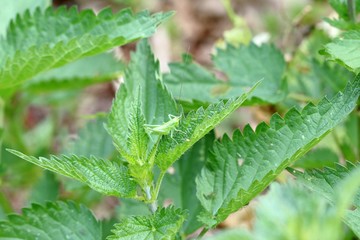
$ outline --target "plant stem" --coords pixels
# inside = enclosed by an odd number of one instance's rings
[[[226,11],[228,16],[233,24],[234,25],[235,25],[236,13],[235,14],[233,7],[232,9],[231,1],[229,0],[222,0],[223,5]]]
[[[203,236],[207,233],[209,229],[207,228],[203,228],[202,230],[196,239],[198,240],[202,239]]]
[[[149,207],[152,213],[156,213],[154,212],[157,210],[157,206],[156,197],[154,201],[153,198],[151,194],[151,190],[150,186],[146,186],[145,189],[145,191],[147,199],[151,201],[149,204]]]
[[[154,196],[156,200],[158,197],[159,192],[161,184],[166,173],[166,171],[161,171],[157,180],[155,189],[155,193]]]
[[[5,105],[4,100],[0,98],[0,162],[1,164],[2,157],[1,152],[3,139],[4,127],[4,113]]]
[[[355,0],[347,0],[348,12],[349,17],[352,22],[355,22],[356,20],[356,4]]]

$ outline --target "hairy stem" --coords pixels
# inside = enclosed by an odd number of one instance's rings
[[[355,22],[356,20],[356,4],[355,0],[347,0],[348,12],[349,17],[352,22]]]
[[[149,206],[150,209],[152,213],[156,213],[155,212],[157,209],[157,203],[156,199],[154,200],[151,194],[151,188],[150,186],[146,186],[145,189],[145,191],[147,199],[148,200],[150,201]]]

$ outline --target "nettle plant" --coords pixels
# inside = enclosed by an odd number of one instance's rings
[[[198,230],[195,236],[201,238],[208,231],[222,222],[232,213],[245,206],[265,189],[287,168],[305,188],[292,183],[282,187],[277,183],[272,186],[269,194],[260,200],[254,231],[240,230],[219,235],[216,239],[227,239],[231,236],[241,239],[338,239],[343,236],[342,221],[358,236],[360,236],[360,204],[358,191],[360,174],[358,165],[350,163],[345,167],[338,165],[336,169],[302,172],[289,167],[319,142],[356,107],[360,92],[360,76],[350,80],[344,90],[338,93],[330,100],[325,98],[316,104],[310,103],[301,109],[293,108],[282,117],[274,113],[269,123],[260,123],[254,131],[248,124],[242,131],[236,129],[231,138],[225,134],[220,141],[214,137],[213,129],[244,103],[265,102],[278,102],[285,86],[281,80],[285,63],[280,52],[271,45],[258,46],[251,44],[219,49],[214,59],[215,65],[229,76],[230,82],[221,82],[203,68],[189,60],[171,66],[171,73],[163,75],[147,41],[141,40],[125,71],[125,80],[118,91],[104,127],[112,139],[118,154],[111,160],[96,156],[75,155],[71,154],[37,158],[8,148],[8,151],[27,161],[46,169],[77,180],[105,195],[134,200],[147,205],[150,212],[142,215],[125,217],[115,224],[111,236],[102,236],[101,225],[87,208],[71,202],[50,202],[44,205],[35,204],[23,210],[22,215],[10,215],[7,221],[0,222],[0,238],[25,239],[140,239],[183,239]],[[11,23],[6,36],[0,43],[0,87],[4,99],[26,80],[41,72],[140,38],[149,37],[158,25],[172,13],[149,15],[146,11],[135,15],[126,9],[114,15],[108,10],[103,10],[96,17],[91,11],[77,12],[74,8],[54,10],[50,8],[45,11],[37,10],[32,14],[28,12]],[[228,91],[196,109],[186,110],[202,103],[180,105],[168,90],[182,83],[184,95],[189,88],[205,90],[196,79],[202,79],[206,86],[217,86]],[[342,60],[333,53],[334,45],[346,48],[350,41],[340,38],[324,49],[335,59]],[[262,62],[263,56],[270,55],[274,61],[266,64]],[[173,200],[171,205],[164,208],[164,201],[167,197]],[[168,170],[174,168],[176,173],[170,174]]]

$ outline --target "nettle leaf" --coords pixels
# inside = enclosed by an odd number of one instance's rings
[[[294,75],[295,80],[292,87],[289,86],[291,94],[296,93],[303,94],[312,98],[319,99],[325,95],[329,97],[333,97],[339,91],[345,88],[348,80],[354,78],[355,76],[354,74],[341,66],[330,62],[326,62],[322,63],[314,59],[306,60],[307,61],[304,65],[299,67],[309,68],[309,72],[306,74],[302,73],[298,68]],[[294,65],[300,64],[301,63],[295,62]]]
[[[314,148],[292,165],[293,167],[297,167],[305,169],[310,169],[327,167],[331,167],[335,166],[336,163],[338,163],[339,159],[338,155],[331,149],[329,148]]]
[[[164,178],[160,192],[159,198],[163,199],[166,201],[170,199],[175,206],[188,211],[188,216],[182,228],[185,234],[190,234],[198,229],[203,225],[197,219],[197,217],[203,208],[196,196],[196,186],[195,179],[204,165],[209,153],[209,151],[215,139],[215,135],[212,131],[199,141],[192,147],[173,165],[174,169],[173,168],[174,173],[167,174]]]
[[[116,14],[112,14],[111,9],[104,9],[96,16],[92,10],[84,10],[79,13],[75,7],[68,9],[61,7],[57,9],[49,8],[45,11],[38,9],[32,14],[28,11],[22,17],[17,17],[15,21],[11,22],[7,32],[6,37],[0,40],[0,76],[1,88],[8,88],[18,85],[39,73],[53,68],[61,66],[86,56],[90,56],[107,50],[113,47],[125,44],[134,40],[150,36],[155,30],[156,26],[169,17],[172,13],[160,13],[151,15],[147,12],[141,12],[135,15],[128,9],[123,10]]]
[[[259,124],[254,133],[249,125],[244,128],[243,134],[239,131],[234,132],[232,142],[226,135],[222,140],[215,143],[207,164],[197,181],[197,195],[206,210],[201,217],[203,222],[212,227],[223,221],[229,214],[244,206],[259,193],[263,191],[285,168],[302,156],[316,144],[351,112],[354,108],[360,93],[360,75],[353,81],[349,83],[343,93],[339,92],[331,101],[325,98],[316,106],[310,102],[301,112],[293,108],[282,118],[276,114],[270,119],[270,126],[264,123]]]
[[[151,124],[160,124],[168,120],[168,114],[177,114],[177,107],[175,102],[162,83],[160,78],[159,67],[159,62],[155,60],[148,43],[145,40],[138,43],[136,52],[131,54],[131,60],[128,67],[125,72],[125,82],[120,88],[113,103],[111,111],[108,118],[107,130],[113,138],[114,144],[124,158],[133,158],[130,154],[127,146],[129,135],[129,119],[134,109],[132,105],[136,97],[140,95],[141,110],[144,115],[146,123]]]
[[[195,111],[190,112],[188,115],[181,120],[174,136],[168,135],[164,136],[159,144],[158,151],[156,157],[156,164],[164,171],[167,169],[177,160],[193,145],[200,139],[213,129],[217,125],[243,104],[243,103],[251,93],[260,83],[256,83],[249,92],[243,94],[239,97],[225,101],[220,101],[219,103],[213,104],[204,109],[202,107]]]
[[[297,177],[297,181],[312,191],[319,194],[331,204],[345,208],[340,210],[344,211],[351,202],[355,208],[354,210],[347,210],[343,221],[349,226],[358,237],[360,237],[360,194],[359,183],[355,183],[360,181],[356,179],[352,180],[351,175],[353,175],[359,179],[360,173],[360,166],[347,162],[347,167],[338,164],[333,168],[325,168],[322,170],[308,170],[303,173],[292,168],[290,172]],[[353,198],[354,187],[357,192],[354,200],[349,203],[349,199]],[[340,182],[342,185],[338,186]]]
[[[71,202],[50,202],[43,206],[36,204],[32,204],[31,208],[26,208],[22,210],[22,215],[8,215],[8,221],[0,221],[0,239],[31,239],[54,240],[72,239],[77,240],[97,240],[101,239],[101,225],[87,208]]]
[[[332,42],[325,45],[325,49],[321,52],[326,55],[331,59],[336,61],[343,65],[352,71],[358,73],[360,69],[360,31],[350,31],[344,33],[341,37],[337,38]]]
[[[184,59],[183,62],[170,63],[169,67],[171,71],[170,73],[164,74],[164,81],[169,89],[178,99],[186,101],[192,101],[196,100],[210,103],[214,102],[228,90],[228,87],[226,83],[218,79],[209,71],[203,67],[196,63],[192,61]]]
[[[40,74],[26,82],[23,87],[28,91],[39,92],[55,91],[82,88],[94,84],[111,81],[119,77],[122,73],[124,66],[120,61],[117,61],[111,53],[104,53],[97,55],[84,58],[66,65],[62,67],[50,70]]]
[[[156,211],[153,215],[147,216],[138,216],[126,218],[120,221],[120,223],[114,224],[115,228],[113,231],[114,235],[108,237],[107,239],[110,240],[114,239],[119,240],[123,239],[146,240],[176,239],[174,238],[181,227],[184,220],[187,215],[179,209],[175,209],[173,206],[168,208],[163,208]]]
[[[37,158],[32,156],[28,156],[20,152],[8,149],[8,151],[17,156],[27,161],[46,169],[63,175],[77,180],[86,184],[95,190],[106,195],[111,195],[121,197],[134,197],[136,193],[136,184],[130,177],[127,167],[121,164],[119,161],[115,160],[111,161],[98,158],[91,156],[89,158],[81,156],[67,156],[63,155],[59,156],[50,156],[49,159],[42,157]]]
[[[236,47],[228,44],[226,49],[217,49],[217,53],[213,56],[213,60],[215,67],[226,75],[227,81],[222,81],[218,79],[209,71],[197,64],[189,60],[184,59],[184,63],[174,63],[170,64],[171,73],[165,75],[164,78],[167,85],[174,94],[179,92],[178,88],[182,89],[180,99],[188,101],[196,100],[207,103],[212,103],[216,102],[220,99],[227,99],[238,96],[245,92],[257,82],[263,80],[261,85],[251,94],[252,99],[247,100],[247,104],[254,104],[259,102],[274,103],[281,101],[285,97],[286,91],[285,81],[283,80],[283,76],[285,69],[285,62],[282,53],[272,45],[263,44],[259,47],[252,43],[249,46],[243,45]]]
[[[108,122],[106,125],[106,129],[111,136],[113,140],[115,147],[124,158],[129,158],[129,155],[127,147],[128,131],[128,121],[127,117],[129,114],[129,110],[131,105],[129,99],[127,99],[127,92],[128,92],[124,86],[121,86],[117,92],[116,97],[112,104],[111,112],[108,116]]]
[[[126,72],[125,81],[125,85],[129,95],[132,99],[138,95],[138,90],[140,86],[140,95],[142,110],[147,124],[161,124],[169,120],[168,115],[170,114],[177,115],[178,111],[176,103],[171,95],[165,87],[162,81],[160,70],[159,61],[155,59],[149,44],[146,40],[142,40],[137,45],[137,50],[131,54],[131,61]]]
[[[264,44],[260,46],[256,46],[254,43],[250,43],[248,46],[242,45],[238,47],[227,45],[226,49],[217,49],[217,52],[213,59],[216,68],[224,72],[228,78],[230,87],[229,91],[226,96],[231,97],[238,96],[239,89],[246,87],[251,87],[257,81],[262,80],[262,84],[255,90],[251,96],[252,97],[258,98],[265,102],[272,103],[276,103],[282,100],[285,96],[286,88],[283,76],[285,69],[285,61],[281,52],[272,45]]]
[[[145,122],[145,118],[142,112],[141,106],[139,98],[136,98],[134,103],[130,114],[129,125],[129,131],[130,133],[128,139],[128,148],[132,157],[134,162],[131,164],[137,164],[141,165],[145,163],[147,155],[147,148],[149,141],[149,137],[145,130],[144,126]]]

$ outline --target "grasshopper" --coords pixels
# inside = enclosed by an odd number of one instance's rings
[[[170,120],[160,125],[156,125],[146,124],[143,125],[145,128],[149,133],[153,133],[161,136],[170,134],[172,138],[173,130],[178,131],[180,131],[176,129],[179,125],[181,116],[175,116],[170,114],[168,115]]]

